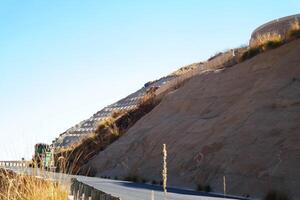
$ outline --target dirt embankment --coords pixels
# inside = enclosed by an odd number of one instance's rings
[[[249,60],[222,71],[206,73],[193,78],[182,87],[165,97],[162,102],[127,131],[123,136],[93,158],[86,166],[97,172],[97,176],[124,177],[131,174],[150,180],[160,180],[162,143],[166,143],[168,151],[168,185],[196,188],[196,184],[210,185],[213,191],[223,192],[223,176],[226,176],[227,184],[227,193],[240,195],[247,194],[258,198],[273,189],[280,190],[295,196],[300,196],[300,90],[300,40],[296,40],[276,49],[259,55]]]

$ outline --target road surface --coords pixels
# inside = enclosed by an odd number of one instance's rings
[[[35,169],[29,168],[22,168],[24,169],[10,167],[10,169],[18,173],[24,173],[35,176],[58,181],[66,185],[70,184],[71,178],[77,178],[77,180],[91,186],[104,192],[112,195],[121,198],[121,200],[151,200],[153,195],[155,200],[163,200],[163,192],[161,186],[147,184],[135,183],[126,181],[106,179],[95,177],[91,177],[75,175],[71,175],[59,173],[46,172]],[[173,188],[168,188],[167,199],[170,200],[222,200],[243,199],[247,199],[245,198],[229,197],[225,198],[219,194],[210,193],[206,193],[183,189]]]

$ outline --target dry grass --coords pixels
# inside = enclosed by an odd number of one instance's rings
[[[49,181],[30,176],[26,175],[18,175],[10,171],[5,170],[0,168],[0,199],[3,200],[66,200],[68,197],[68,192],[67,188],[62,186],[59,184]]]
[[[300,23],[298,21],[294,21],[291,25],[290,29],[293,30],[300,30]]]
[[[268,33],[266,34],[257,36],[256,40],[255,41],[251,43],[251,45],[248,49],[248,50],[244,52],[240,59],[241,62],[245,60],[249,59],[259,54],[268,50],[276,48],[280,46],[286,42],[284,38],[280,35],[276,33]]]
[[[282,42],[283,39],[282,36],[277,33],[273,32],[274,33],[269,33],[261,35],[259,35],[257,36],[255,41],[252,43],[250,47],[253,48],[255,48],[263,46],[268,43],[271,42],[278,43]]]
[[[59,149],[55,155],[57,161],[59,157],[63,157],[65,161],[57,164],[58,169],[56,170],[74,174],[80,174],[93,176],[94,174],[93,169],[83,168],[84,165],[93,157],[103,150],[112,143],[125,133],[133,124],[146,114],[150,112],[158,103],[160,101],[156,100],[151,89],[139,103],[138,107],[131,109],[121,113],[116,119],[112,115],[99,123],[95,133],[91,133],[88,137],[83,138],[81,141],[69,148],[63,150]]]
[[[251,44],[251,45],[245,53],[241,56],[240,61],[241,62],[245,60],[249,59],[259,54],[268,50],[276,48],[290,41],[300,38],[300,22],[296,21],[292,23],[290,27],[287,31],[285,35],[281,35],[275,32],[257,36],[255,40]]]

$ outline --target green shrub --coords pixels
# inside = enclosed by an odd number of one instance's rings
[[[269,41],[264,44],[264,48],[265,50],[272,49],[276,48],[282,45],[284,43],[281,41]]]
[[[264,199],[265,200],[289,200],[289,197],[284,193],[276,191],[272,191],[268,192]]]
[[[128,175],[130,176],[126,176],[124,179],[124,181],[138,182],[139,182],[139,180],[138,176],[134,175]]]
[[[212,190],[210,185],[206,185],[198,184],[197,187],[197,191],[211,192]]]
[[[149,181],[147,179],[143,178],[141,180],[142,183],[147,183]]]
[[[244,61],[253,57],[267,50],[276,48],[282,45],[283,43],[283,41],[281,40],[270,40],[259,46],[251,47],[246,51],[245,51],[241,57],[241,61]]]

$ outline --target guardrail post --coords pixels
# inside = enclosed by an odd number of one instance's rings
[[[92,188],[91,191],[91,200],[95,200],[95,195],[96,189]]]
[[[74,190],[76,179],[75,178],[71,178],[70,192],[70,195],[74,195]]]
[[[106,198],[106,194],[100,192],[99,198],[100,196],[99,200],[109,200]]]
[[[100,191],[96,190],[98,189],[93,188],[91,193],[91,197],[93,197],[90,199],[95,200],[100,200]]]
[[[91,187],[88,185],[84,185],[84,200],[89,200],[89,198],[91,195]]]
[[[80,182],[79,183],[79,199],[81,200],[83,195],[83,190],[84,184]]]
[[[78,192],[79,188],[79,183],[75,178],[74,182],[73,191],[74,200],[78,200],[78,194],[79,190]]]

